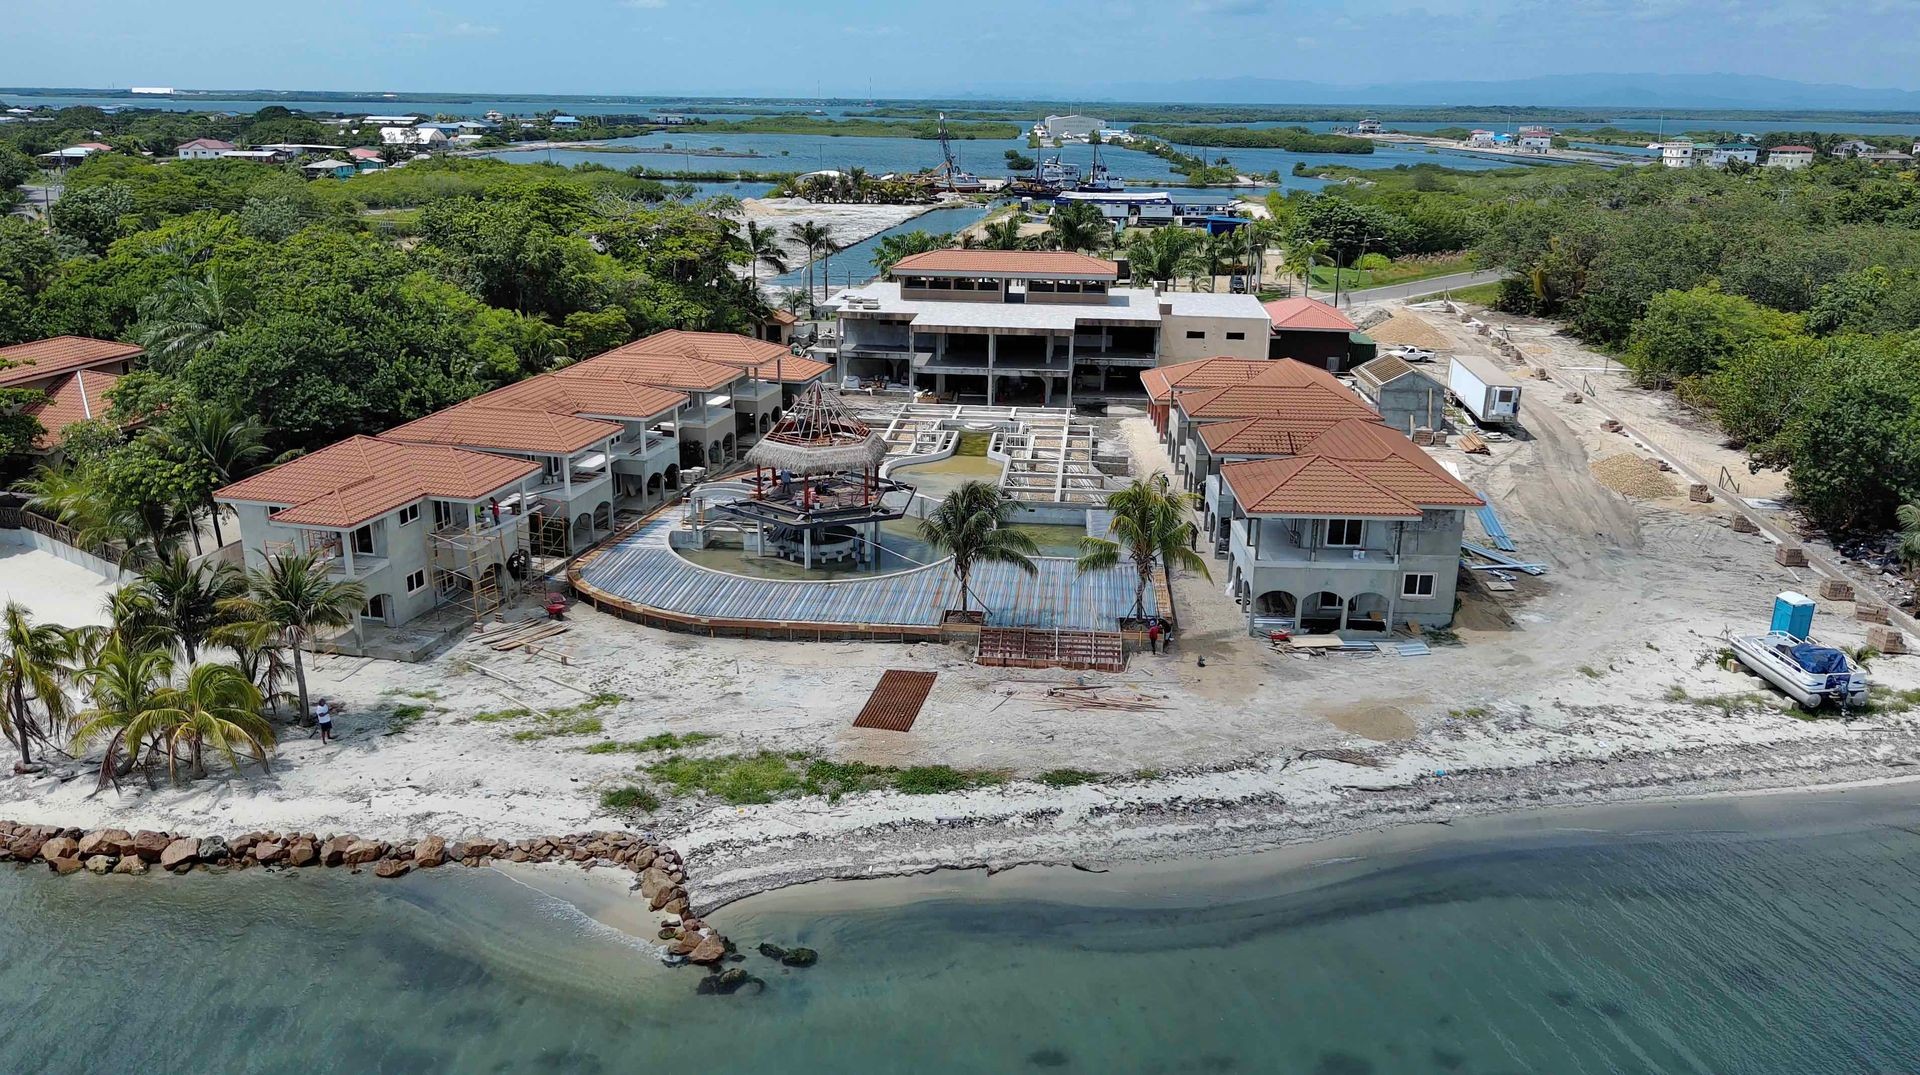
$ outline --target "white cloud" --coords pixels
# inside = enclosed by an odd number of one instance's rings
[[[461,22],[451,27],[447,32],[448,36],[461,37],[469,37],[492,36],[500,33],[500,28],[495,26]]]

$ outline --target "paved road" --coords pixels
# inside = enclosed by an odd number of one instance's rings
[[[1340,293],[1340,303],[1342,307],[1359,304],[1421,297],[1480,284],[1498,281],[1508,275],[1504,269],[1492,269],[1438,276],[1420,280]],[[1322,300],[1331,300],[1331,295],[1321,294]]]

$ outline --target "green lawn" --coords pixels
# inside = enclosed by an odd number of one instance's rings
[[[1416,281],[1428,278],[1473,270],[1477,267],[1470,253],[1401,259],[1384,269],[1371,270],[1343,269],[1338,271],[1340,290],[1345,291]],[[1311,275],[1314,289],[1330,291],[1335,287],[1336,271],[1330,266],[1315,267]]]
[[[1495,302],[1499,294],[1501,286],[1500,282],[1491,282],[1450,291],[1450,296],[1454,301],[1489,306]]]

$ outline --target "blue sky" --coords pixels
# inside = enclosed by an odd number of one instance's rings
[[[556,0],[543,4],[489,0],[433,3],[338,0],[292,4],[265,0],[64,0],[57,4],[11,6],[0,83],[26,85],[660,94],[764,94],[890,96],[996,91],[1045,84],[1096,92],[1109,81],[1154,82],[1244,76],[1353,84],[1441,79],[1495,79],[1575,72],[1737,73],[1909,89],[1920,88],[1920,0],[1377,0],[1351,5],[1293,0],[974,0],[937,4],[903,0]]]

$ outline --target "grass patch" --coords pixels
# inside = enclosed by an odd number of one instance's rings
[[[408,730],[429,712],[429,707],[424,704],[406,704],[395,707],[389,714],[388,728],[385,734],[390,736],[403,733]]]
[[[1591,679],[1599,679],[1603,677],[1604,673],[1590,666],[1584,665],[1578,668],[1579,673]]]
[[[1005,774],[993,771],[956,769],[943,765],[900,768],[826,760],[801,752],[761,752],[702,758],[676,754],[646,766],[643,771],[678,794],[707,794],[735,804],[764,803],[801,794],[826,795],[831,801],[851,792],[892,789],[905,794],[936,794],[1004,782]]]
[[[515,720],[531,715],[534,711],[524,706],[494,711],[485,711],[472,715],[472,720],[485,723],[510,721]]]
[[[1039,774],[1035,779],[1045,786],[1057,788],[1072,787],[1094,782],[1102,778],[1102,774],[1086,770],[1071,768],[1061,768],[1046,771]]]
[[[1899,690],[1879,685],[1870,687],[1868,701],[1860,711],[1871,715],[1897,715],[1911,712],[1920,707],[1920,688]]]
[[[593,712],[624,700],[623,696],[612,692],[600,692],[575,705],[553,708],[537,713],[529,708],[521,707],[475,714],[472,719],[482,722],[503,722],[533,718],[532,726],[512,733],[514,741],[531,742],[559,736],[597,735],[604,732],[603,721]]]
[[[1144,782],[1158,780],[1163,775],[1160,770],[1149,768],[1145,768],[1134,771],[1131,775],[1131,779]]]
[[[1431,645],[1450,646],[1461,644],[1457,632],[1450,628],[1442,627],[1424,628],[1421,637]]]
[[[1450,297],[1456,302],[1490,306],[1496,302],[1500,294],[1501,286],[1500,282],[1491,282],[1450,290]]]
[[[1665,700],[1678,704],[1685,704],[1700,708],[1717,710],[1724,716],[1732,716],[1743,713],[1773,710],[1780,708],[1772,696],[1758,692],[1744,692],[1729,694],[1691,697],[1679,684],[1668,689],[1664,696]]]
[[[652,812],[660,807],[660,801],[657,795],[645,789],[630,785],[602,792],[599,799],[601,807],[606,810],[618,812]]]
[[[1469,720],[1479,720],[1491,715],[1491,711],[1486,706],[1475,706],[1448,710],[1448,716],[1456,719]]]
[[[605,741],[585,748],[585,752],[591,754],[646,753],[698,745],[719,738],[711,733],[694,732],[677,735],[669,731],[635,741]]]

